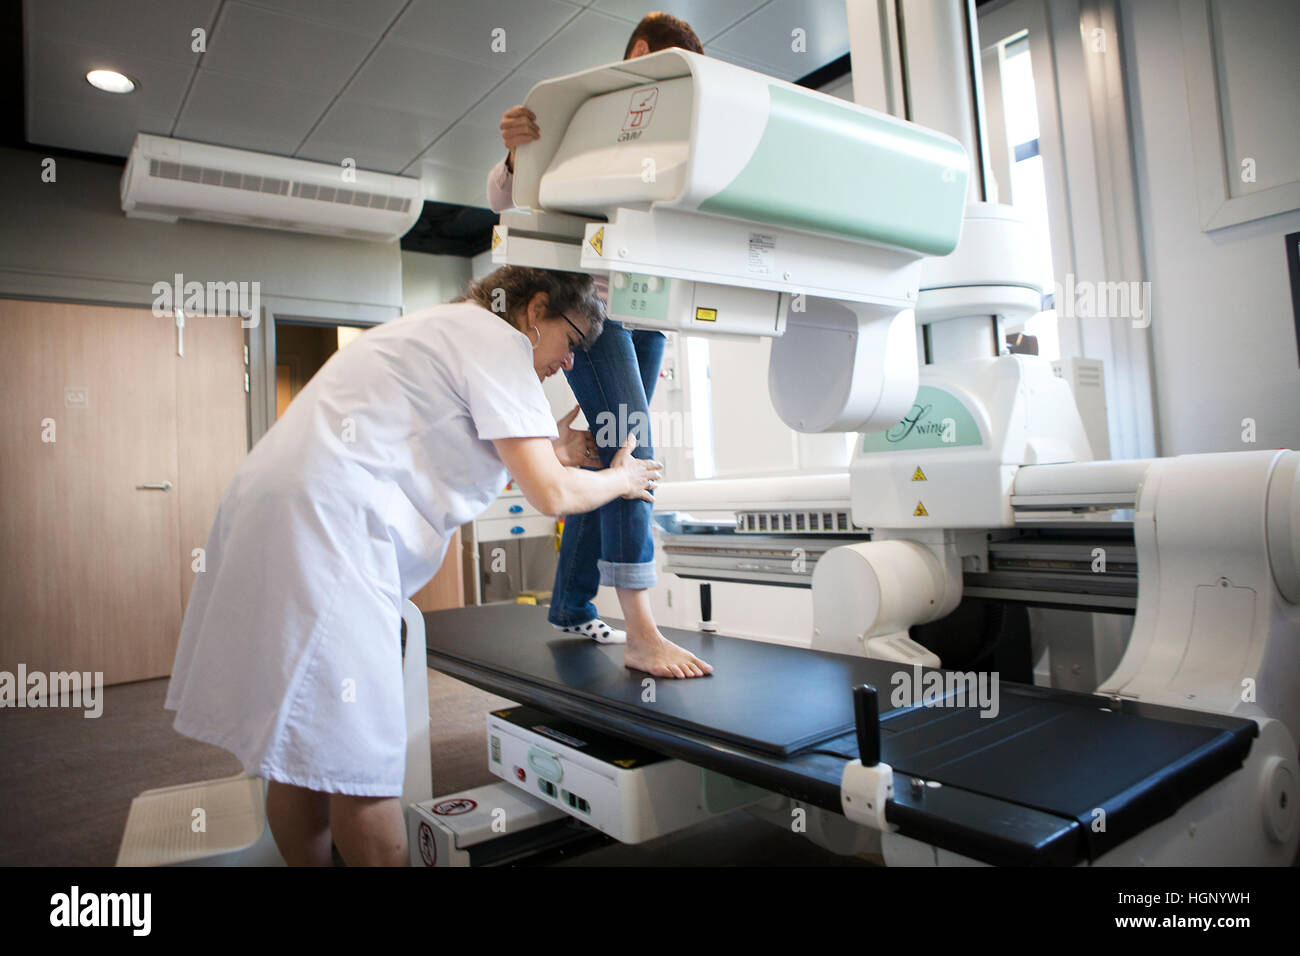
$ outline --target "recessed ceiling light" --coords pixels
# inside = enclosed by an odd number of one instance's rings
[[[135,88],[135,83],[125,75],[112,70],[92,70],[86,74],[87,81],[96,88],[107,92],[123,94],[132,92]]]

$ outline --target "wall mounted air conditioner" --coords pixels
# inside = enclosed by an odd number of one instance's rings
[[[398,239],[412,227],[423,210],[423,188],[419,179],[352,169],[345,180],[344,167],[168,138],[138,133],[121,179],[121,204],[127,216],[172,222],[183,218],[351,238],[387,241]]]

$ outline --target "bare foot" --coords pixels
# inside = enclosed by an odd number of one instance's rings
[[[672,678],[686,678],[701,677],[712,673],[713,669],[711,665],[671,642],[656,632],[648,637],[635,637],[629,633],[625,651],[625,666],[630,669],[643,671],[657,677]]]

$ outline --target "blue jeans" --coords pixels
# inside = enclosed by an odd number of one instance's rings
[[[561,626],[580,625],[598,616],[592,601],[600,585],[644,590],[657,583],[652,532],[652,506],[650,502],[618,498],[593,512],[566,516],[549,613],[549,622]],[[630,433],[637,435],[634,457],[653,458],[648,408],[659,374],[666,338],[660,331],[629,330],[610,319],[590,351],[575,353],[573,368],[565,373],[596,441],[601,465],[607,467]]]

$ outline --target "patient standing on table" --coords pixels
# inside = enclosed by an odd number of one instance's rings
[[[600,334],[605,312],[589,276],[506,266],[471,286],[468,301],[439,306],[377,326],[329,359],[250,453],[227,489],[206,544],[206,571],[197,577],[187,609],[165,707],[176,711],[177,731],[234,752],[250,774],[268,779],[267,811],[273,835],[287,863],[329,865],[332,841],[348,864],[407,862],[401,796],[406,744],[400,637],[400,604],[433,578],[454,530],[481,513],[507,483],[507,469],[533,506],[548,514],[589,510],[620,497],[649,499],[661,468],[622,449],[601,472],[579,469],[590,449],[590,436],[553,420],[540,381],[565,367]]]
[[[710,674],[713,667],[664,637],[655,624],[648,590],[657,582],[652,531],[652,505],[643,501],[622,500],[610,503],[597,511],[567,515],[548,618],[558,628],[606,643],[626,643],[626,664],[660,677],[691,678]],[[565,374],[591,428],[601,434],[603,422],[617,423],[617,438],[598,449],[599,464],[607,464],[623,444],[622,428],[632,432],[637,441],[636,456],[653,457],[648,414],[664,351],[665,335],[655,330],[630,330],[611,320],[590,350],[575,357],[573,368]],[[498,213],[512,205],[513,165],[515,147],[539,138],[535,115],[521,105],[504,113],[501,123],[502,138],[508,154],[489,174],[486,190],[490,207]],[[663,13],[651,13],[637,25],[628,41],[624,60],[675,47],[703,54],[699,39],[687,22]],[[613,629],[598,618],[593,601],[601,584],[615,587],[625,621],[626,632]],[[607,300],[607,279],[597,277],[599,295]],[[628,427],[639,420],[641,427]]]

